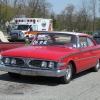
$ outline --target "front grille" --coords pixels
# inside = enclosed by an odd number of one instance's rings
[[[33,67],[40,68],[41,66],[42,61],[40,60],[32,60],[29,62],[29,66]]]
[[[18,33],[12,33],[12,38],[18,38]]]
[[[49,61],[51,60],[47,61],[39,59],[33,59],[25,58],[11,57],[4,57],[3,56],[2,61],[5,66],[19,67],[26,68],[30,68],[43,69],[52,69],[57,68],[57,62],[53,61]],[[49,67],[50,62],[53,62],[54,63],[54,67],[52,68]],[[43,62],[46,62],[46,66],[42,66]]]
[[[23,66],[24,65],[24,61],[23,60],[19,58],[15,58],[16,60],[16,64],[19,66]]]
[[[4,65],[8,65],[15,66],[21,66],[19,67],[24,66],[24,60],[20,58],[16,58],[8,57],[3,57],[2,62],[3,60]],[[16,60],[16,64],[15,65],[11,64],[11,60],[14,59]],[[6,58],[9,58],[10,59],[10,63],[6,64],[5,61]]]

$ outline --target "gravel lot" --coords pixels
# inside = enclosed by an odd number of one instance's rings
[[[4,72],[0,71],[0,100],[100,100],[100,69],[99,72],[94,72],[86,71],[78,74],[73,77],[72,81],[68,84],[61,84],[59,83],[57,78],[40,77],[24,76],[23,76],[19,79],[14,79],[10,78],[6,72]]]

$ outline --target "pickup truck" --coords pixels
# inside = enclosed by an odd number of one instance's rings
[[[98,31],[94,33],[92,37],[93,37],[93,38],[97,44],[100,44],[100,31]]]
[[[10,49],[21,47],[25,45],[25,43],[21,42],[0,42],[0,52],[3,51]]]

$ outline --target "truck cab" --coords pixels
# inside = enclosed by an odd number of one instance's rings
[[[25,32],[30,31],[32,25],[30,24],[16,24],[13,29],[9,32],[9,36],[8,36],[10,40],[14,41],[25,40]]]

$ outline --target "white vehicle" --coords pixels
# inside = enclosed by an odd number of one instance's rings
[[[31,37],[32,38],[35,36],[32,34],[25,34],[25,32],[36,31],[52,31],[53,30],[52,25],[53,27],[53,23],[52,19],[37,18],[16,18],[15,21],[16,24],[15,24],[14,28],[10,31],[9,36],[10,39],[15,41],[16,40],[25,40],[25,42],[29,42]]]

